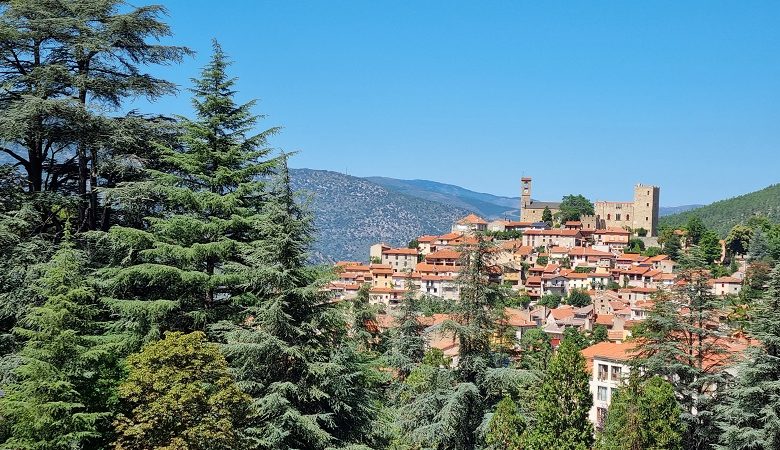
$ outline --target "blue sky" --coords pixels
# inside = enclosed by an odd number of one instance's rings
[[[271,144],[288,151],[299,151],[292,166],[334,170],[360,176],[375,175],[430,179],[501,195],[518,195],[520,176],[534,176],[534,198],[553,201],[568,193],[582,193],[593,200],[628,200],[636,182],[660,184],[662,205],[705,203],[765,187],[780,180],[780,2],[740,1],[727,2],[551,1],[239,1],[173,0],[164,2],[175,36],[169,41],[192,47],[198,54],[176,67],[153,70],[185,87],[209,57],[211,37],[216,37],[233,59],[241,100],[260,99],[256,112],[268,115],[261,125],[285,127]],[[148,112],[190,113],[187,91],[178,96],[132,105]]]

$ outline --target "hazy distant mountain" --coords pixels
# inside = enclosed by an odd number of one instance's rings
[[[680,213],[694,209],[704,206],[704,205],[695,204],[693,205],[687,205],[668,207],[661,206],[659,209],[659,214],[661,217]]]
[[[487,219],[502,218],[515,219],[519,217],[519,205],[520,199],[516,197],[506,197],[472,191],[458,186],[426,180],[405,180],[383,177],[367,177],[367,179],[388,189],[407,195],[423,199],[436,201],[448,205],[465,209],[475,213]]]
[[[721,236],[725,236],[734,225],[744,222],[752,216],[759,214],[766,216],[775,222],[780,221],[780,184],[775,184],[761,190],[728,199],[715,202],[709,205],[665,217],[661,220],[661,224],[678,227],[686,224],[689,219],[694,216],[700,217],[706,226],[717,231]]]
[[[314,213],[317,234],[312,257],[316,261],[356,260],[367,261],[369,257],[369,246],[379,242],[386,242],[395,246],[405,246],[411,239],[424,234],[442,234],[449,231],[454,221],[468,214],[470,210],[403,194],[364,179],[329,171],[305,169],[291,169],[291,176],[294,189],[309,194],[309,209]]]

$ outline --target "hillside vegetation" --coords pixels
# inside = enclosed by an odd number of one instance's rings
[[[383,187],[367,180],[330,171],[306,169],[292,169],[291,174],[293,188],[309,200],[309,208],[315,217],[316,234],[312,258],[316,261],[356,260],[367,261],[370,244],[385,242],[396,246],[405,245],[410,240],[422,234],[441,234],[449,231],[453,222],[469,213],[467,209],[406,195]]]
[[[736,197],[712,203],[712,204],[684,212],[663,217],[660,221],[661,225],[680,227],[687,223],[691,217],[698,216],[707,227],[718,232],[721,236],[725,236],[734,225],[744,222],[752,216],[759,214],[764,215],[774,222],[780,221],[780,184],[775,184],[761,190]]]

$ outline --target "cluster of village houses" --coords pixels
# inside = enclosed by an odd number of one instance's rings
[[[553,228],[546,222],[511,221],[501,220],[489,222],[471,213],[454,224],[451,232],[440,236],[419,236],[417,248],[396,248],[380,243],[371,247],[369,256],[373,263],[339,262],[336,279],[329,287],[336,299],[353,299],[362,285],[370,284],[369,299],[371,303],[384,305],[386,313],[377,318],[380,329],[392,327],[392,311],[412,288],[417,295],[430,295],[455,302],[459,296],[457,278],[462,250],[477,243],[476,232],[520,230],[520,239],[495,240],[495,280],[531,297],[531,305],[525,309],[505,308],[506,325],[514,329],[518,341],[527,329],[542,328],[556,346],[568,326],[583,332],[590,331],[599,324],[608,330],[608,340],[583,350],[592,373],[591,386],[594,402],[590,417],[597,429],[603,422],[612,393],[627,373],[632,344],[626,341],[633,325],[645,318],[653,304],[652,297],[657,291],[671,288],[676,283],[675,262],[665,254],[649,257],[634,253],[624,253],[633,234],[624,228],[587,228],[579,221],[565,222],[560,228]],[[439,349],[456,362],[458,354],[458,342],[453,336],[436,332],[436,326],[448,318],[445,314],[420,318],[429,329],[426,335],[430,347]],[[593,303],[583,307],[564,305],[554,308],[535,306],[538,299],[547,294],[566,296],[574,290],[587,291]],[[709,280],[714,295],[721,296],[739,293],[744,275],[742,269],[732,276]]]

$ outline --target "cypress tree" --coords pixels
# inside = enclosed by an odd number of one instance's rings
[[[111,345],[98,336],[100,308],[95,293],[88,283],[85,274],[83,256],[67,238],[50,261],[42,269],[42,276],[33,287],[45,301],[28,312],[13,332],[26,343],[16,355],[20,364],[13,370],[12,383],[3,386],[4,394],[0,402],[0,413],[9,428],[9,434],[2,447],[9,449],[68,449],[86,447],[98,447],[107,436],[101,433],[107,431],[112,380],[102,378],[106,373],[103,369],[110,366]]]
[[[593,442],[593,428],[588,418],[589,411],[592,404],[592,398],[589,388],[589,377],[585,367],[585,360],[577,346],[570,338],[566,338],[561,344],[551,361],[539,390],[535,405],[535,421],[526,438],[526,448],[534,450],[558,449],[567,450],[589,450]]]
[[[401,379],[405,378],[423,359],[425,352],[425,340],[423,334],[423,327],[419,321],[418,302],[418,296],[411,279],[408,279],[405,294],[402,301],[392,314],[398,326],[390,330],[387,345],[387,350],[385,356],[388,365],[397,370]]]
[[[206,330],[208,325],[235,316],[237,305],[244,301],[254,266],[250,258],[258,240],[263,238],[261,213],[264,203],[263,182],[257,178],[267,174],[275,163],[270,157],[266,139],[278,129],[272,128],[258,134],[250,134],[259,117],[252,114],[253,101],[243,104],[235,103],[234,80],[226,73],[229,63],[219,44],[214,40],[212,58],[198,79],[193,80],[195,120],[180,118],[183,131],[178,147],[160,147],[166,171],[151,171],[156,191],[151,193],[161,198],[158,215],[146,218],[147,225],[144,229],[116,226],[109,229],[108,240],[116,247],[115,265],[103,273],[106,300],[122,317],[121,326],[131,331],[135,341],[158,337],[163,330]]]
[[[722,431],[719,448],[731,450],[744,449],[766,450],[780,448],[780,387],[777,382],[780,378],[780,264],[773,269],[765,294],[756,304],[748,330],[761,344],[746,351],[745,358],[739,365],[735,381],[726,391],[726,399],[720,410],[721,420],[719,424]]]

